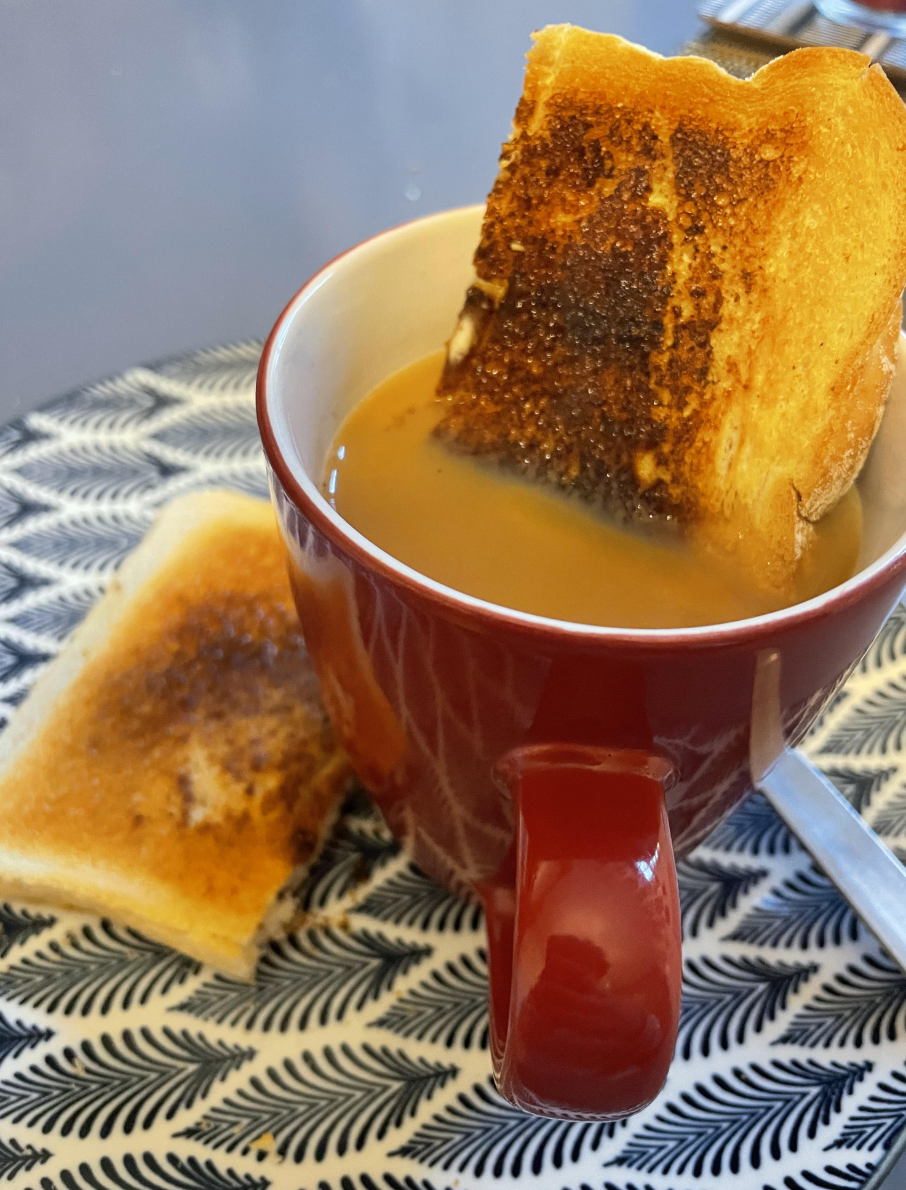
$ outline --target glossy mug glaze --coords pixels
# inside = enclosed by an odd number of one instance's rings
[[[267,342],[258,374],[258,416],[299,614],[328,711],[364,783],[419,866],[455,891],[470,890],[482,899],[488,918],[492,1058],[500,1092],[526,1110],[567,1118],[614,1118],[639,1109],[659,1092],[672,1057],[680,1000],[680,929],[674,862],[704,838],[750,788],[749,739],[756,658],[766,650],[780,655],[782,717],[787,743],[797,743],[871,641],[906,584],[906,492],[899,492],[906,389],[901,377],[864,476],[867,518],[863,569],[845,585],[796,607],[740,623],[676,630],[624,630],[565,623],[498,607],[445,587],[396,561],[344,522],[321,494],[322,467],[332,440],[348,411],[388,374],[435,349],[448,338],[469,280],[482,211],[477,207],[442,213],[377,236],[326,265],[288,304]]]

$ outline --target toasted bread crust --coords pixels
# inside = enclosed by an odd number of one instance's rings
[[[604,502],[632,519],[674,519],[699,541],[724,553],[730,548],[759,585],[782,596],[789,591],[809,535],[802,527],[831,507],[850,486],[864,459],[884,406],[890,375],[872,364],[884,351],[906,273],[906,110],[883,74],[862,55],[838,49],[801,50],[775,61],[743,83],[702,58],[663,59],[616,38],[558,25],[537,35],[514,125],[489,202],[475,261],[477,280],[464,308],[438,392],[449,404],[437,433],[461,450],[493,457]]]
[[[49,672],[22,709],[33,722],[23,739],[8,746],[0,763],[0,803],[6,825],[0,852],[0,889],[106,912],[235,973],[249,974],[257,930],[286,881],[315,855],[350,771],[318,698],[316,682],[292,603],[283,550],[269,504],[235,494],[204,494],[178,500],[129,562],[121,579],[132,591],[109,594],[66,650],[85,653],[83,665],[61,689]],[[128,568],[143,567],[142,551],[156,555],[148,575],[133,585]],[[181,531],[180,519],[206,507],[192,531]]]

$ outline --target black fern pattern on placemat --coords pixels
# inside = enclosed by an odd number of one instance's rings
[[[649,1182],[623,1181],[616,1183],[609,1179],[605,1179],[602,1186],[602,1190],[654,1190],[654,1187]],[[591,1188],[587,1183],[583,1183],[579,1190],[591,1190]]]
[[[855,942],[859,938],[860,924],[854,911],[827,877],[812,868],[798,873],[773,890],[746,914],[730,934],[726,936],[728,940],[752,943],[758,945],[806,949],[810,946],[840,945],[845,939]]]
[[[3,702],[7,707],[14,708],[19,706],[27,696],[29,691],[30,686],[24,686],[15,691],[9,690],[3,693]]]
[[[824,729],[828,720],[845,703],[851,700],[850,691],[844,687],[836,690],[820,713],[810,731],[810,735],[820,734]]]
[[[798,842],[780,817],[762,794],[753,791],[745,800],[707,839],[706,844],[709,848],[726,852],[756,856],[788,855],[800,849]]]
[[[888,798],[873,817],[871,821],[872,828],[880,835],[891,836],[906,834],[906,788],[895,793],[892,797]]]
[[[108,571],[117,567],[138,544],[149,529],[152,519],[150,514],[121,510],[96,512],[89,515],[72,517],[35,529],[19,538],[13,543],[22,553],[67,569],[84,572]]]
[[[7,902],[0,902],[0,959],[5,958],[14,946],[21,945],[31,938],[56,924],[56,918],[44,911],[30,910],[23,907],[14,906]]]
[[[100,1138],[108,1137],[116,1126],[127,1135],[137,1128],[150,1129],[159,1113],[168,1120],[207,1096],[213,1087],[256,1055],[255,1049],[211,1040],[204,1035],[164,1028],[159,1037],[146,1027],[137,1030],[125,1029],[118,1040],[106,1032],[96,1041],[84,1040],[78,1048],[70,1047],[0,1081],[0,1118],[37,1127],[45,1134],[56,1130],[64,1137],[74,1132],[83,1139],[96,1129]]]
[[[778,1042],[815,1047],[851,1044],[858,1048],[867,1043],[878,1045],[884,1040],[895,1041],[904,1027],[904,1009],[906,1005],[906,975],[886,954],[864,956],[859,964],[850,964],[829,983],[793,1017]]]
[[[886,1080],[880,1081],[875,1089],[846,1122],[839,1136],[827,1145],[826,1149],[888,1149],[901,1131],[906,1121],[906,1075],[900,1070],[893,1070]]]
[[[133,1005],[145,1005],[153,995],[163,995],[201,969],[201,964],[181,953],[148,939],[131,929],[102,920],[95,925],[84,925],[78,933],[73,933],[0,972],[0,994],[10,1002],[41,1008],[49,1012],[60,1011],[65,1015],[99,1013],[105,1016],[114,1007],[127,1010]]]
[[[193,352],[147,365],[148,370],[190,385],[197,391],[223,394],[245,392],[253,388],[263,343],[259,340],[248,340],[243,342]]]
[[[707,1083],[697,1082],[692,1091],[683,1092],[678,1101],[670,1101],[629,1140],[622,1152],[607,1164],[653,1173],[719,1177],[723,1172],[738,1174],[745,1164],[759,1170],[764,1160],[781,1158],[786,1152],[797,1152],[802,1141],[813,1138],[842,1108],[844,1099],[873,1067],[871,1062],[819,1063],[810,1058],[734,1067],[729,1074],[713,1074]]]
[[[0,484],[0,530],[12,529],[26,524],[36,516],[54,511],[55,505],[35,498],[7,485]]]
[[[17,418],[0,427],[0,456],[15,455],[39,443],[45,443],[54,438],[52,434],[36,426],[30,418]]]
[[[53,1154],[45,1148],[39,1149],[30,1144],[22,1145],[14,1138],[5,1139],[0,1136],[0,1181],[4,1180],[11,1181],[21,1173],[28,1172],[52,1158]]]
[[[356,1190],[357,1186],[364,1190],[439,1190],[438,1185],[426,1178],[417,1178],[407,1174],[401,1178],[385,1170],[378,1180],[367,1173],[362,1173],[357,1176],[345,1175],[335,1184],[322,1179],[317,1181],[317,1190]],[[458,1187],[446,1185],[443,1190],[459,1190]],[[440,1183],[441,1188],[445,1185]]]
[[[848,1162],[845,1167],[829,1164],[824,1166],[820,1172],[805,1170],[795,1176],[787,1175],[783,1181],[783,1190],[856,1190],[864,1184],[875,1169],[874,1163],[867,1163],[860,1165]],[[762,1190],[779,1190],[779,1187],[766,1184]]]
[[[906,679],[888,681],[885,685],[851,707],[819,750],[820,755],[846,753],[858,756],[870,751],[884,756],[901,751],[906,737]]]
[[[0,558],[0,605],[16,602],[21,599],[30,595],[51,584],[53,580],[46,575],[33,572],[10,560]]]
[[[171,1152],[159,1158],[148,1151],[139,1156],[128,1154],[115,1160],[107,1156],[100,1157],[95,1163],[81,1162],[75,1170],[66,1169],[59,1175],[64,1190],[267,1190],[271,1183],[269,1178],[228,1168],[222,1172],[211,1159],[202,1161],[193,1156],[183,1157]],[[58,1190],[50,1179],[42,1179],[41,1190]]]
[[[489,1079],[486,1085],[474,1084],[468,1092],[460,1092],[452,1103],[419,1127],[414,1134],[390,1155],[409,1157],[424,1165],[480,1177],[487,1171],[496,1179],[507,1175],[517,1178],[524,1172],[541,1173],[547,1160],[556,1170],[578,1161],[585,1151],[597,1151],[603,1139],[614,1137],[619,1124],[612,1122],[589,1122],[554,1120],[528,1114],[503,1100]]]
[[[848,766],[834,766],[823,769],[825,774],[861,815],[869,808],[872,796],[884,787],[885,783],[898,771],[896,766],[880,768],[859,769]]]
[[[814,963],[770,962],[758,956],[703,956],[687,959],[684,964],[683,995],[677,1053],[688,1060],[695,1052],[707,1058],[713,1049],[729,1050],[733,1044],[743,1045],[748,1034],[761,1032],[763,1027],[785,1009],[790,995],[795,994],[820,968]]]
[[[229,1152],[254,1153],[262,1159],[271,1151],[298,1164],[309,1155],[318,1163],[331,1154],[342,1156],[350,1151],[361,1151],[371,1136],[380,1141],[415,1115],[423,1100],[428,1100],[458,1074],[458,1066],[411,1057],[400,1050],[363,1045],[358,1051],[343,1043],[338,1048],[326,1047],[320,1055],[305,1050],[298,1061],[286,1058],[279,1069],[269,1066],[264,1077],[254,1076],[249,1084],[207,1112],[202,1119],[177,1134]],[[266,1136],[274,1142],[261,1149],[253,1143]]]
[[[0,636],[0,682],[11,682],[21,680],[50,659],[52,654],[8,636]]]
[[[894,665],[906,654],[906,607],[902,604],[897,604],[890,616],[859,663],[859,671],[864,674]]]
[[[259,456],[261,447],[254,410],[245,405],[223,406],[213,404],[207,407],[200,408],[179,422],[156,431],[152,436],[155,441],[199,458],[215,461],[247,459]]]
[[[20,1020],[10,1021],[0,1011],[0,1068],[6,1059],[19,1057],[27,1050],[53,1038],[55,1034],[53,1029],[42,1027],[36,1023],[26,1024]]]
[[[312,929],[271,944],[258,963],[254,984],[244,983],[217,973],[173,1008],[207,1021],[269,1031],[303,1030],[310,1024],[323,1025],[331,1021],[342,1021],[351,1010],[359,1010],[392,989],[396,980],[434,953],[429,945],[389,939],[383,932],[368,930],[340,931],[331,927]]]
[[[322,909],[367,881],[401,850],[399,845],[380,818],[376,816],[363,817],[346,812],[339,819],[327,843],[296,894],[298,902],[306,910]]]
[[[37,457],[22,464],[16,471],[20,476],[59,495],[82,500],[123,500],[145,495],[187,470],[184,465],[175,463],[146,448],[140,449],[117,443],[84,442],[72,443],[53,454]]]
[[[128,376],[122,378],[98,383],[58,397],[40,407],[40,414],[69,427],[83,431],[106,432],[119,432],[144,426],[154,422],[160,415],[184,404],[182,399]]]
[[[740,897],[747,893],[769,874],[767,869],[744,867],[734,864],[724,864],[712,859],[692,858],[677,862],[677,872],[684,939],[695,938],[703,928],[710,928],[735,909]]]
[[[474,1048],[486,1049],[488,1045],[488,977],[486,952],[482,948],[473,955],[464,954],[448,962],[394,1002],[371,1026],[385,1028],[400,1036],[445,1045],[451,1049],[455,1044],[467,1050]]]
[[[88,588],[64,590],[45,601],[32,605],[13,616],[11,622],[25,630],[63,640],[79,624],[102,593],[100,587],[93,586]]]
[[[355,907],[355,912],[389,923],[442,932],[476,931],[483,924],[483,912],[477,900],[456,896],[432,880],[411,863],[375,888],[362,903]]]

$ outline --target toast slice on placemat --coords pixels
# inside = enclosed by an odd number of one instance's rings
[[[510,141],[505,145],[475,258],[477,276],[450,342],[438,395],[449,403],[436,432],[457,449],[499,461],[589,498],[630,521],[678,523],[693,541],[730,562],[779,602],[789,596],[820,519],[852,485],[878,426],[890,384],[906,267],[906,110],[882,72],[861,54],[837,49],[804,49],[775,60],[743,82],[703,58],[664,59],[617,37],[556,25],[536,35]]]
[[[250,977],[260,943],[280,929],[295,907],[289,892],[317,853],[350,772],[326,719],[293,606],[279,536],[270,504],[226,491],[186,495],[166,507],[140,547],[124,564],[108,590],[37,684],[0,741],[0,897],[32,899],[109,915],[236,976]]]

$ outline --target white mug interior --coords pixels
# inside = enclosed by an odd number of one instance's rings
[[[268,392],[280,396],[268,406],[278,446],[294,473],[302,472],[319,484],[329,448],[348,412],[391,373],[443,346],[451,333],[473,272],[472,259],[478,239],[484,207],[474,206],[431,216],[378,235],[334,260],[297,295],[271,358]]]
[[[324,464],[341,423],[354,406],[392,372],[442,347],[452,332],[466,290],[474,274],[472,263],[484,208],[478,205],[433,215],[376,236],[332,261],[298,293],[282,316],[267,363],[266,394],[268,414],[279,451],[296,480],[346,534],[409,576],[415,573],[364,539],[331,509],[321,490]],[[849,583],[885,564],[906,547],[906,355],[901,334],[898,367],[884,419],[858,483],[863,503],[863,538],[857,575]],[[425,586],[448,590],[425,576],[417,576]],[[465,603],[490,606],[468,596],[459,596]],[[713,625],[681,632],[713,631]],[[531,622],[545,619],[515,612]]]

